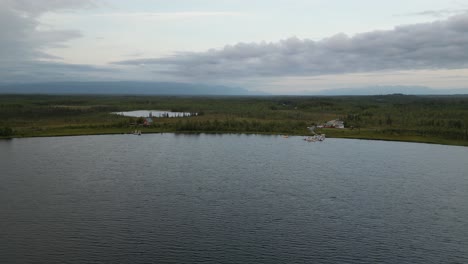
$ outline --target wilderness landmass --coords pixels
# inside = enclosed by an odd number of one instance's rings
[[[130,133],[136,129],[144,133],[236,133],[309,136],[313,133],[326,134],[327,137],[418,142],[468,146],[468,96],[461,95],[455,96],[422,96],[393,94],[391,95],[357,96],[188,96],[68,95],[0,95],[0,138],[86,135]],[[156,110],[195,113],[197,115],[181,117],[155,117],[150,125],[144,123],[144,119],[119,115],[114,112],[138,110]],[[346,128],[322,127],[331,120],[341,120]],[[312,132],[309,127],[318,127]]]

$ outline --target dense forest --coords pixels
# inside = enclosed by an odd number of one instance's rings
[[[140,128],[145,132],[193,132],[220,133],[256,133],[302,135],[311,134],[307,127],[321,124],[335,118],[344,121],[346,129],[321,129],[316,131],[334,137],[341,137],[411,141],[463,145],[468,145],[468,96],[411,96],[396,94],[381,96],[313,97],[193,97],[159,96],[59,96],[37,95],[0,95],[0,137],[14,137],[117,133],[127,133],[142,123],[141,119],[116,115],[111,112],[138,110],[168,110],[182,112],[198,113],[198,116],[173,118],[156,118],[151,126]]]

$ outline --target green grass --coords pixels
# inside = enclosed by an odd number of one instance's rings
[[[406,142],[414,142],[435,144],[452,145],[464,146],[468,146],[468,141],[464,140],[449,139],[445,139],[441,137],[422,136],[416,135],[412,135],[382,134],[377,131],[373,130],[368,130],[362,129],[361,131],[355,130],[343,129],[345,130],[329,129],[322,129],[317,132],[326,133],[327,137],[338,138],[361,139],[370,140],[399,141]]]

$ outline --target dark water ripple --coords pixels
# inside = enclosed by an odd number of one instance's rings
[[[421,144],[329,139],[321,143],[305,143],[295,136],[288,139],[270,136],[224,135],[135,135],[21,139],[0,142],[0,263],[468,263],[468,148]]]

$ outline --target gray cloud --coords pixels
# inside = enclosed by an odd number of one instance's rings
[[[62,45],[65,41],[82,36],[80,32],[75,30],[39,30],[40,23],[38,21],[39,16],[45,12],[67,9],[79,8],[89,6],[95,2],[88,0],[39,0],[35,1],[25,0],[0,0],[0,61],[14,61],[21,60],[42,59],[44,58],[49,59],[53,57],[41,51],[48,47],[54,47]]]
[[[0,0],[0,6],[4,9],[8,9],[16,11],[28,16],[37,16],[45,12],[51,11],[64,10],[72,10],[78,8],[87,8],[96,6],[97,0],[32,0]]]
[[[440,9],[438,10],[424,10],[426,11],[411,13],[403,15],[406,16],[426,16],[440,18],[454,15],[461,14],[467,12],[467,10],[465,9],[459,10],[461,9]]]
[[[81,37],[81,32],[74,30],[39,30],[41,25],[38,19],[43,13],[89,7],[94,5],[95,1],[89,0],[0,0],[0,77],[3,82],[8,81],[41,80],[48,77],[53,78],[70,77],[71,73],[77,73],[78,76],[86,69],[90,71],[96,71],[95,67],[80,65],[68,65],[63,63],[51,62],[41,62],[37,60],[61,59],[44,52],[45,48],[64,46],[65,41],[76,38]]]
[[[468,67],[468,13],[435,22],[401,26],[396,27],[392,30],[378,31],[363,33],[350,37],[344,34],[340,34],[318,41],[305,39],[291,38],[273,43],[241,43],[221,49],[211,50],[204,52],[180,53],[168,57],[120,61],[115,64],[144,66],[144,68],[153,67],[157,69],[165,68],[164,73],[198,79],[224,79],[244,77],[312,76],[317,75],[368,72],[388,70],[450,69]]]

